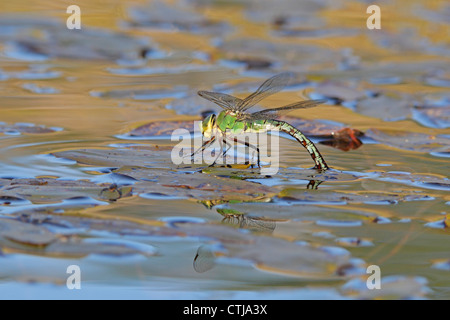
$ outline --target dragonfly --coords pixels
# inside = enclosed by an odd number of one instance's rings
[[[281,107],[266,109],[252,113],[246,111],[265,98],[278,92],[285,88],[293,78],[293,74],[289,72],[285,72],[276,75],[268,79],[254,92],[245,98],[241,99],[227,94],[215,92],[201,91],[197,91],[200,96],[216,104],[224,109],[218,115],[212,114],[205,118],[201,124],[201,132],[208,140],[204,142],[200,148],[192,154],[192,156],[198,152],[203,151],[218,139],[221,144],[223,151],[223,143],[229,147],[223,153],[223,157],[232,146],[226,133],[233,133],[232,137],[235,137],[244,132],[261,132],[269,130],[278,130],[288,134],[297,140],[308,152],[315,164],[314,168],[320,170],[325,170],[329,169],[323,157],[313,142],[309,139],[299,130],[285,121],[277,120],[280,115],[287,111],[298,109],[310,108],[327,102],[323,99],[299,101]],[[243,144],[256,150],[257,154],[257,165],[261,169],[259,148],[246,142],[233,138],[234,142]],[[211,166],[215,165],[217,158]]]

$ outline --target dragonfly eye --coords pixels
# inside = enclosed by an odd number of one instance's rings
[[[208,133],[212,130],[215,125],[216,121],[216,116],[213,114],[212,114],[205,118],[201,124],[201,128],[202,134]]]

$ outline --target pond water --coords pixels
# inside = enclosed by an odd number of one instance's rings
[[[66,28],[68,2],[18,1],[1,3],[0,30],[0,298],[142,298],[175,299],[450,299],[450,182],[448,178],[450,149],[449,4],[444,1],[378,1],[381,12],[381,30],[368,30],[366,1],[277,1],[245,0],[228,1],[181,0],[169,1],[76,1],[81,11],[81,30]],[[312,139],[331,169],[318,172],[305,149],[288,135],[279,137],[279,171],[268,176],[246,165],[174,164],[170,155],[177,142],[170,138],[175,128],[195,132],[194,122],[221,108],[197,95],[198,90],[222,92],[244,99],[269,77],[289,70],[295,77],[284,90],[261,101],[258,108],[283,106],[304,99],[326,99],[326,103],[314,108],[295,110],[282,117]],[[369,279],[368,266],[379,267],[381,290],[370,290]],[[81,290],[68,290],[68,285],[75,283],[70,265],[81,271]]]

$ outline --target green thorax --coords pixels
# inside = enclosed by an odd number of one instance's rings
[[[256,131],[267,130],[269,125],[268,121],[264,120],[251,121],[243,120],[238,120],[239,115],[233,112],[228,110],[223,110],[218,116],[216,120],[216,126],[223,132],[229,130],[233,133],[239,133],[243,131]]]

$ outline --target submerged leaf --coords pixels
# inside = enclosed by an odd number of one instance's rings
[[[402,194],[382,192],[373,191],[365,192],[367,191],[347,192],[328,192],[312,193],[297,189],[285,189],[277,196],[282,200],[294,202],[297,201],[305,203],[330,204],[364,203],[379,204],[395,204],[402,201],[425,200],[429,200],[422,195],[412,193]]]
[[[138,128],[134,129],[127,134],[133,137],[158,136],[171,136],[174,131],[178,129],[183,129],[187,130],[191,132],[194,131],[194,121],[159,121],[157,122],[151,122],[138,127]]]
[[[443,135],[430,135],[419,133],[395,130],[381,130],[372,128],[365,132],[366,136],[384,144],[402,149],[423,152],[444,152],[450,150],[450,138]]]
[[[226,257],[236,259],[240,259],[252,262],[256,268],[265,271],[292,275],[302,277],[326,279],[339,278],[338,271],[341,266],[349,264],[350,254],[344,250],[331,250],[302,245],[277,238],[247,234],[220,225],[183,223],[175,226],[190,236],[201,236],[215,239],[220,242],[220,247],[199,250],[196,255],[194,264],[195,268],[204,272],[212,267],[217,260],[213,260],[215,256]],[[205,265],[200,265],[200,262],[205,263]]]
[[[189,174],[175,172],[168,170],[130,169],[124,168],[117,171],[133,177],[139,180],[133,187],[134,192],[144,194],[154,192],[160,193],[181,198],[200,200],[232,200],[234,199],[242,201],[254,200],[268,198],[276,194],[276,189],[268,187],[255,183],[243,180],[232,179],[207,175],[198,172]]]
[[[450,128],[450,107],[427,107],[425,108],[415,108],[413,111],[413,119],[425,126],[433,128]]]
[[[111,167],[134,166],[145,166],[149,167],[160,166],[166,166],[172,162],[166,160],[170,158],[170,153],[171,147],[169,150],[155,146],[146,147],[142,146],[140,147],[136,147],[112,149],[84,149],[51,153],[53,155],[60,158],[64,158],[77,161],[78,163],[99,166]]]
[[[231,27],[226,23],[221,21],[217,22],[210,20],[196,11],[193,10],[187,6],[177,5],[179,6],[170,6],[161,1],[157,0],[158,1],[152,1],[150,4],[137,6],[130,9],[130,20],[129,25],[136,27],[145,27],[165,29],[169,30],[174,29],[196,33],[219,34],[223,34],[229,31]]]
[[[355,101],[360,100],[367,97],[367,95],[364,91],[359,88],[346,83],[338,82],[321,82],[316,88],[315,92],[321,96],[337,100],[338,104],[345,101]]]
[[[48,255],[62,257],[81,257],[93,254],[120,257],[122,256],[140,254],[146,256],[151,256],[156,254],[156,249],[152,246],[145,244],[146,245],[140,243],[122,240],[100,239],[91,238],[87,239],[81,239],[72,237],[65,241],[60,241],[50,244],[45,250],[45,254]]]
[[[367,278],[361,278],[352,279],[341,288],[346,294],[354,296],[359,299],[407,299],[420,298],[429,292],[429,288],[427,286],[427,280],[422,277],[394,276],[381,277],[380,288],[375,290],[368,288],[367,283],[368,282]]]
[[[395,121],[407,119],[410,115],[413,104],[410,97],[406,97],[397,98],[391,97],[384,95],[374,97],[365,99],[358,102],[356,107],[356,111],[361,114],[368,116],[382,119],[386,121]]]
[[[19,243],[27,245],[38,246],[45,246],[50,244],[58,239],[58,235],[51,232],[46,228],[40,225],[35,225],[11,219],[0,218],[0,242],[2,238]]]
[[[97,60],[138,59],[142,50],[149,47],[148,39],[133,37],[123,33],[114,32],[103,29],[95,29],[83,27],[82,32],[77,32],[61,26],[61,21],[49,19],[48,17],[39,19],[23,16],[19,16],[13,17],[9,16],[0,18],[0,28],[12,30],[3,37],[9,41],[5,51],[8,56],[23,58],[30,60],[43,60],[56,57],[60,58],[79,59]]]
[[[52,133],[60,130],[61,129],[55,128],[49,128],[42,125],[36,125],[29,123],[18,123],[9,125],[4,123],[0,122],[0,133],[6,134],[9,135],[19,135],[23,133],[30,134],[35,134]]]
[[[277,191],[272,188],[248,181],[232,179],[217,176],[207,175],[197,172],[183,172],[177,172],[174,164],[172,169],[160,169],[167,166],[170,155],[168,151],[154,148],[148,150],[126,148],[114,150],[89,149],[69,151],[54,153],[55,156],[71,159],[86,164],[99,166],[112,166],[120,168],[114,172],[139,180],[133,186],[133,193],[140,194],[158,193],[176,197],[200,200],[228,200],[235,199],[244,200],[266,198],[274,195]]]

